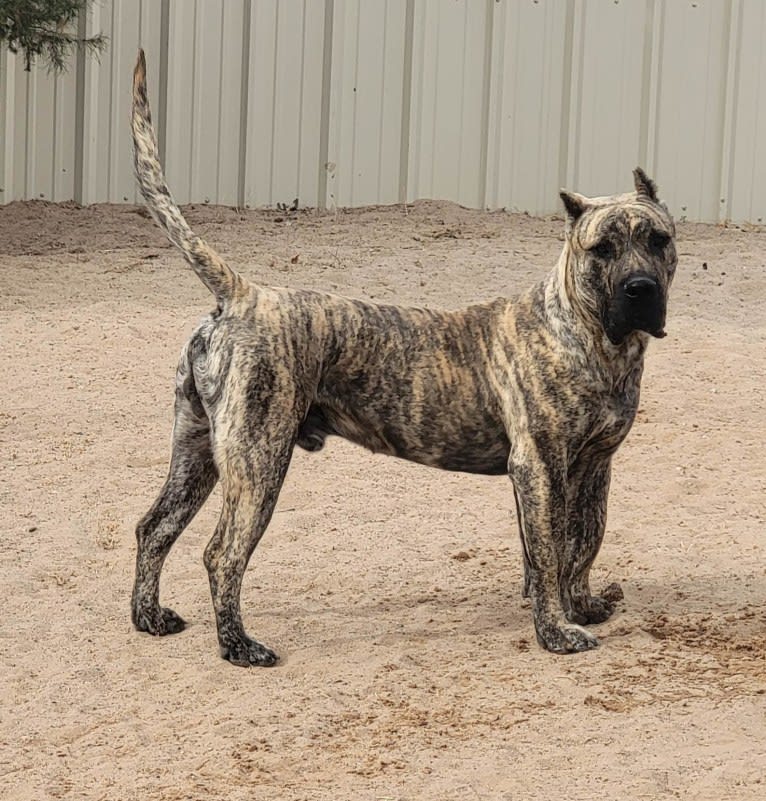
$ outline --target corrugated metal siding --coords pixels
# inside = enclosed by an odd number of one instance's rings
[[[249,52],[249,67],[245,102],[247,123],[243,130],[246,152],[241,168],[243,186],[241,202],[249,206],[271,205],[284,202],[290,204],[296,196],[304,206],[317,206],[320,198],[319,183],[322,104],[324,74],[325,10],[323,3],[310,0],[259,0],[250,4],[250,39],[244,46]]]
[[[404,87],[407,11],[407,0],[382,0],[377,3],[336,0],[333,8],[334,14],[331,44],[331,68],[327,157],[327,187],[324,201],[327,207],[399,202],[400,198],[401,146],[404,111]]]
[[[658,50],[659,70],[654,170],[662,178],[663,190],[669,204],[676,212],[693,219],[716,220],[720,213],[725,96],[728,62],[730,5],[719,0],[695,0],[694,2],[664,3],[661,12],[661,30]]]
[[[736,54],[730,73],[730,86],[727,98],[730,102],[728,113],[730,128],[723,156],[729,172],[725,171],[722,189],[725,202],[724,217],[736,220],[747,220],[759,223],[766,221],[766,4],[760,0],[743,0],[732,21],[730,40],[730,54]]]
[[[409,161],[407,196],[409,200],[425,197],[448,198],[469,206],[484,205],[487,127],[486,118],[486,96],[489,84],[487,62],[492,0],[455,2],[440,0],[420,0],[415,3]]]
[[[629,170],[640,161],[639,153],[641,140],[646,134],[642,129],[642,88],[644,84],[644,43],[647,6],[646,2],[618,2],[602,0],[579,5],[573,32],[572,74],[570,107],[572,111],[569,128],[570,145],[566,183],[585,194],[602,193],[604,187],[615,186],[615,179],[624,186],[630,175]]]
[[[75,173],[71,193],[54,196],[55,200],[75,199],[81,203],[106,202],[137,202],[138,196],[132,172],[131,140],[128,125],[131,98],[130,79],[139,43],[159,55],[161,43],[160,29],[162,3],[151,0],[102,0],[96,3],[84,29],[87,33],[103,31],[110,36],[108,50],[98,60],[80,57],[69,74],[76,78],[76,85],[66,101],[76,114],[73,140],[75,160]],[[148,66],[149,94],[157,116],[162,116],[158,91],[160,84],[160,59],[156,56]]]
[[[332,207],[396,202],[424,197],[450,199],[465,205],[546,213],[557,210],[560,185],[597,195],[627,189],[631,168],[641,163],[656,177],[675,215],[692,219],[766,220],[766,5],[760,0],[100,0],[80,29],[107,33],[111,43],[99,62],[80,56],[67,75],[52,77],[41,68],[25,74],[21,58],[0,50],[0,203],[22,198],[122,202],[135,202],[128,125],[131,70],[139,43],[147,50],[151,98],[169,180],[179,201],[256,206],[282,203]]]
[[[525,2],[493,4],[489,105],[488,115],[486,205],[492,208],[503,207],[535,213],[544,213],[556,208],[559,188],[567,183],[566,169],[569,137],[568,131],[572,49],[571,45],[572,3]]]

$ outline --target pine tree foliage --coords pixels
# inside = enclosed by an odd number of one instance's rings
[[[28,72],[37,56],[46,63],[49,71],[63,72],[66,68],[66,60],[73,48],[84,49],[97,55],[106,48],[107,38],[101,34],[85,38],[78,36],[78,17],[85,14],[94,0],[0,0],[0,41],[5,41],[12,54],[20,51],[24,54],[25,68]]]

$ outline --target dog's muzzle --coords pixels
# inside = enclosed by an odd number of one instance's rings
[[[646,332],[657,338],[665,337],[666,300],[664,291],[660,283],[651,275],[643,273],[634,273],[618,284],[611,304],[606,316],[605,327],[607,335],[613,344],[620,344],[631,331],[637,330]]]

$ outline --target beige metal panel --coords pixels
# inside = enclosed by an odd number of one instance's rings
[[[325,4],[315,0],[259,0],[252,5],[247,102],[247,131],[244,196],[245,204],[251,206],[290,203],[297,197],[303,206],[316,206],[319,199],[319,166],[325,19]]]
[[[571,107],[572,113],[569,128],[569,160],[567,174],[567,184],[586,194],[602,195],[625,191],[632,186],[631,170],[643,160],[642,143],[647,137],[648,116],[643,103],[643,90],[649,79],[650,67],[645,38],[651,36],[652,2],[615,2],[611,0],[590,0],[576,3],[573,30]]]
[[[19,199],[67,200],[73,198],[75,153],[73,131],[76,84],[73,73],[55,76],[39,66],[26,73],[22,54],[12,55],[4,50],[2,56],[3,120],[3,191],[1,195],[3,202]]]
[[[14,129],[16,99],[15,96],[17,59],[8,51],[5,45],[0,44],[0,204],[16,199],[15,194],[15,184],[16,160]]]
[[[245,60],[246,44],[244,25],[249,22],[249,3],[245,0],[226,0],[222,10],[219,114],[218,118],[217,143],[218,153],[215,202],[227,205],[239,205],[242,201],[243,169],[246,132],[246,110],[243,106],[243,93],[246,93],[247,65]]]
[[[566,141],[568,120],[564,98],[568,93],[569,83],[567,73],[569,69],[567,27],[569,5],[558,0],[502,2],[496,5],[493,26],[488,141],[486,205],[492,208],[502,207],[534,213],[549,213],[559,208],[558,191],[565,181],[566,151],[561,152],[562,138]]]
[[[175,44],[168,53],[168,135],[166,147],[169,180],[180,202],[206,202],[234,205],[238,202],[241,120],[243,26],[245,19],[245,5],[243,0],[198,0],[194,3],[176,1],[171,5],[170,38]],[[186,44],[179,48],[181,38]]]
[[[88,21],[88,34],[101,31],[109,37],[108,49],[99,59],[85,58],[80,75],[84,97],[82,104],[82,174],[78,200],[83,203],[102,202],[137,202],[138,194],[133,176],[132,149],[129,126],[131,98],[132,72],[139,44],[147,53],[149,93],[156,119],[159,104],[161,25],[161,4],[152,0],[103,0],[93,6],[93,15]]]
[[[720,214],[720,182],[722,171],[725,95],[727,83],[728,41],[731,5],[717,0],[699,0],[687,1],[667,0],[661,4],[659,23],[657,94],[654,141],[650,141],[649,158],[665,199],[676,217],[715,222]]]
[[[8,200],[25,199],[31,199],[35,197],[29,179],[31,157],[30,146],[33,142],[30,130],[30,117],[34,117],[34,108],[33,95],[30,91],[31,74],[24,71],[22,58],[18,55],[12,57],[15,62],[13,94],[13,102],[9,107],[11,114],[11,145],[14,163],[13,180]]]
[[[111,41],[100,62],[81,56],[65,76],[51,77],[41,68],[25,74],[21,58],[0,50],[0,202],[35,197],[121,202],[136,200],[128,123],[131,72],[138,43],[147,49],[150,93],[170,181],[179,201],[262,204],[299,200],[302,205],[356,205],[428,197],[450,199],[464,204],[548,212],[558,209],[556,190],[563,184],[591,194],[625,189],[631,168],[640,162],[657,180],[677,217],[763,221],[766,215],[766,62],[763,52],[766,9],[760,0],[301,0],[99,0],[81,31],[106,33]]]
[[[275,83],[276,41],[274,34],[277,23],[277,0],[260,0],[252,8],[250,32],[250,50],[247,101],[247,115],[246,168],[244,194],[245,205],[250,207],[272,204],[272,152],[274,140],[273,118],[275,98]]]
[[[165,170],[176,200],[180,203],[188,203],[195,199],[192,194],[193,170],[195,106],[197,72],[195,66],[198,48],[198,32],[203,26],[203,20],[197,18],[203,0],[183,0],[170,3],[167,90],[167,124],[165,144]],[[205,13],[204,26],[216,25],[215,14]]]
[[[764,47],[766,40],[766,5],[760,0],[743,0],[737,19],[733,19],[731,46],[735,58],[732,94],[732,117],[731,148],[724,154],[732,157],[723,196],[726,201],[723,217],[760,223],[766,222],[766,51]]]
[[[166,135],[164,141],[164,158],[168,181],[179,203],[202,202],[237,205],[239,196],[242,126],[243,30],[246,20],[246,1],[240,0],[171,0],[169,9],[167,58]]]
[[[420,0],[415,4],[409,154],[407,198],[411,200],[425,197],[450,199],[469,206],[480,207],[484,204],[485,186],[486,140],[489,81],[489,49],[493,1],[480,3],[469,0]]]
[[[360,2],[356,0],[336,0],[334,5],[328,158],[327,207],[398,202],[400,195],[401,139],[404,102],[403,89],[406,45],[405,38],[407,0],[384,0],[380,2]]]
[[[40,69],[36,69],[24,75],[22,79],[26,80],[28,101],[26,127],[27,162],[26,167],[26,193],[27,197],[54,200],[54,174],[55,168],[54,147],[56,130],[55,123],[56,78]]]
[[[73,68],[64,74],[56,78],[54,84],[54,99],[53,122],[54,129],[52,198],[57,201],[74,199],[75,180],[76,148],[75,128],[76,118],[77,71]]]

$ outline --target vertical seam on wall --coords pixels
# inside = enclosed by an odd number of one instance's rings
[[[3,101],[0,105],[0,205],[7,202],[10,195],[7,178],[7,163],[8,144],[7,129],[9,98],[8,83],[8,71],[7,66],[9,57],[4,42],[0,42],[0,95]]]
[[[58,125],[57,118],[59,103],[58,104],[59,83],[59,79],[56,75],[53,79],[52,128],[52,139],[51,143],[52,157],[50,179],[50,195],[49,200],[54,201],[58,200],[56,190],[57,183],[56,179],[57,165],[57,139]]]
[[[463,35],[461,45],[461,59],[459,105],[458,114],[459,130],[457,154],[457,169],[456,173],[457,183],[457,195],[454,199],[459,203],[463,202],[462,194],[463,186],[462,176],[465,122],[465,105],[467,65],[466,53],[468,46],[468,37],[469,27],[467,23],[467,5],[463,12],[463,23],[462,27]],[[438,60],[437,62],[437,75],[438,73]],[[481,149],[481,142],[478,147]]]
[[[25,130],[24,194],[25,198],[29,198],[31,185],[30,175],[31,169],[30,163],[31,159],[31,154],[34,150],[35,138],[35,134],[34,127],[30,125],[30,120],[36,96],[32,82],[34,73],[28,72],[25,77],[26,89]]]
[[[487,187],[488,151],[489,143],[489,117],[491,82],[492,51],[494,27],[494,14],[495,0],[487,0],[486,24],[485,24],[483,78],[482,93],[480,153],[479,172],[479,187],[478,196],[479,208],[488,208]]]
[[[169,78],[170,0],[162,0],[160,23],[160,48],[159,71],[159,89],[157,125],[158,148],[162,164],[166,164],[167,122],[168,90]]]
[[[402,92],[402,106],[400,136],[399,195],[399,203],[406,203],[407,199],[409,176],[410,123],[411,115],[414,24],[414,0],[407,0],[405,12],[404,41]]]
[[[434,72],[433,84],[434,88],[430,104],[431,112],[428,148],[429,153],[428,166],[428,184],[427,197],[434,197],[434,176],[436,165],[436,159],[437,113],[439,94],[439,85],[438,78],[440,70],[441,40],[442,27],[440,10],[437,5],[435,13],[436,20],[434,37],[435,49],[433,60]],[[423,36],[425,42],[425,25]],[[420,155],[422,161],[422,147]]]
[[[726,57],[727,68],[723,88],[723,111],[721,141],[721,161],[719,181],[719,196],[717,200],[718,212],[717,217],[719,221],[727,221],[731,215],[731,199],[733,188],[733,174],[734,150],[736,139],[736,111],[739,92],[739,60],[742,26],[742,12],[740,0],[733,0],[728,9],[726,46],[727,50]]]
[[[546,197],[549,190],[547,183],[548,170],[542,165],[546,164],[545,153],[549,146],[549,132],[548,127],[545,123],[546,113],[546,98],[550,97],[551,76],[550,45],[550,37],[548,33],[549,7],[544,7],[541,11],[543,15],[543,40],[541,46],[541,71],[540,75],[541,97],[537,117],[537,127],[541,133],[537,139],[535,157],[535,163],[540,165],[541,176],[545,176],[546,180],[538,182],[538,187],[535,193],[534,205],[531,209],[527,203],[524,211],[535,214],[541,206],[539,194],[543,194],[542,208],[546,206]]]
[[[83,204],[84,174],[84,139],[85,117],[85,51],[81,48],[77,50],[76,63],[75,116],[75,148],[74,171],[74,182],[73,191],[74,199],[78,204]],[[78,18],[78,37],[82,38],[86,37],[86,19],[85,12],[81,11]]]
[[[359,70],[359,50],[361,15],[361,10],[358,5],[356,9],[355,43],[353,69],[352,104],[352,124],[351,145],[350,162],[349,203],[350,207],[354,205],[354,195],[356,187],[356,164],[357,144],[358,122],[358,102]]]
[[[657,166],[657,157],[660,126],[660,120],[659,107],[660,107],[663,64],[664,34],[664,8],[660,8],[656,24],[657,36],[657,48],[655,81],[653,87],[655,94],[653,106],[653,117],[652,124],[648,127],[648,131],[651,135],[651,152],[647,151],[647,157],[651,164],[652,173],[656,172]],[[660,4],[664,0],[658,0]]]
[[[708,153],[709,131],[708,121],[710,108],[713,103],[711,95],[715,96],[716,100],[720,99],[720,87],[715,87],[719,91],[707,92],[703,95],[703,114],[701,128],[702,153]],[[706,159],[700,159],[698,174],[700,191],[697,193],[695,209],[691,214],[699,218],[708,216],[704,208],[708,199],[705,189]],[[714,165],[713,174],[712,188],[716,190],[716,197],[711,221],[717,219],[720,206],[720,177],[722,158],[719,145],[718,151],[719,163]],[[707,18],[705,50],[710,52],[712,43],[713,14],[708,14]],[[705,84],[710,88],[712,68],[709,60],[707,61],[705,76]],[[723,52],[723,62],[726,63],[728,54],[728,28],[724,37],[726,44],[722,46]],[[728,15],[724,12],[724,25],[728,25]],[[720,133],[720,127],[716,126],[716,133]],[[689,212],[690,202],[687,206],[687,215]]]
[[[751,222],[755,217],[755,222],[759,224],[763,222],[763,212],[759,213],[756,209],[755,197],[756,186],[760,186],[756,174],[751,177],[749,189],[747,193],[747,205]],[[755,163],[758,145],[758,135],[759,122],[763,116],[764,104],[756,100],[757,110],[752,121],[753,139],[753,146],[749,154],[751,163]],[[764,53],[763,48],[759,48],[757,58],[757,68],[754,73],[759,76],[763,74],[763,67]],[[759,28],[763,31],[766,15],[762,6],[760,10]],[[739,42],[741,46],[741,34],[744,15],[743,11],[740,15],[740,34]],[[731,171],[731,186],[733,191],[734,171]]]
[[[298,128],[297,157],[297,169],[295,179],[295,197],[302,205],[301,190],[302,153],[304,121],[305,65],[306,41],[306,27],[307,0],[304,0],[302,9],[301,28],[301,50],[300,54],[299,87]],[[284,202],[289,203],[292,201],[286,197]]]
[[[378,154],[376,176],[376,183],[375,194],[376,202],[381,203],[382,188],[381,184],[382,176],[383,147],[384,137],[383,133],[384,129],[384,117],[386,85],[386,66],[387,60],[386,56],[388,44],[389,0],[385,0],[383,22],[383,32],[381,70],[380,97],[380,104],[378,118],[378,146],[377,150]]]
[[[623,146],[625,139],[625,129],[626,107],[633,106],[635,102],[634,97],[629,99],[630,92],[619,91],[617,118],[619,122],[617,130],[617,141],[614,153],[614,174],[616,181],[614,188],[615,192],[619,191],[623,178],[621,172],[622,164],[621,157],[623,153]],[[620,54],[619,72],[621,85],[625,85],[627,53],[628,53],[627,34],[630,25],[629,16],[626,12],[622,19],[622,25],[620,31],[620,37],[623,43]],[[639,100],[639,115],[640,113],[640,98]]]
[[[749,211],[750,222],[754,221],[760,225],[763,221],[763,212],[756,211],[755,194],[756,184],[758,186],[757,175],[752,175],[750,179],[750,187],[747,193],[747,207]],[[754,163],[758,149],[758,124],[763,114],[763,104],[756,98],[756,111],[753,117],[752,127],[753,135],[753,146],[749,153],[750,163]],[[754,75],[763,75],[763,48],[759,48],[757,67],[753,72]],[[763,31],[765,18],[764,9],[760,8],[759,28]],[[739,44],[742,45],[742,31],[744,12],[740,12]],[[731,188],[734,188],[734,160],[732,156]],[[739,79],[740,65],[737,69],[737,96],[739,96]],[[732,137],[732,145],[737,140]]]
[[[280,24],[279,3],[275,5],[274,28],[274,51],[272,65],[273,80],[271,110],[270,140],[269,155],[269,176],[268,205],[274,206],[274,170],[275,148],[276,120],[276,113],[278,82],[278,77],[277,73],[279,49],[279,30]]]
[[[240,98],[240,126],[237,185],[237,203],[240,208],[245,208],[245,192],[247,161],[248,124],[249,104],[249,83],[251,32],[252,16],[252,0],[245,0],[243,12],[243,29]]]
[[[508,29],[507,6],[501,5],[498,10],[500,16],[500,24],[496,25],[497,21],[493,13],[492,34],[492,50],[489,68],[489,83],[487,95],[487,162],[485,170],[484,205],[488,208],[498,208],[501,158],[501,123],[503,114],[504,100],[500,81],[493,81],[493,75],[504,75],[505,49],[505,37]],[[489,162],[490,151],[492,152],[493,176],[490,181]],[[495,31],[496,26],[503,34],[498,34],[497,48],[495,46],[496,35]]]
[[[216,162],[215,195],[213,202],[217,204],[221,204],[221,185],[222,163],[221,155],[222,151],[223,119],[224,76],[225,68],[224,69],[226,4],[222,2],[221,9],[221,25],[219,41],[218,119],[216,134]]]
[[[196,118],[199,104],[197,99],[198,87],[197,73],[198,69],[198,52],[202,48],[198,48],[198,33],[200,25],[198,11],[198,5],[201,0],[193,0],[194,6],[192,24],[192,38],[191,87],[190,131],[188,165],[189,186],[187,203],[191,203],[194,198],[194,177],[196,173],[194,161],[195,147],[199,134]]]
[[[109,94],[109,105],[107,119],[107,127],[106,140],[108,144],[108,151],[106,161],[106,199],[109,203],[112,199],[112,190],[114,170],[117,160],[114,145],[114,123],[113,125],[115,95],[119,96],[117,89],[121,77],[116,74],[118,66],[114,48],[110,48],[110,71]],[[116,4],[112,4],[111,10],[110,27],[111,31],[117,31],[116,23],[117,11]]]
[[[424,90],[426,66],[425,62],[427,10],[427,6],[420,4],[417,11],[419,23],[416,25],[413,17],[413,68],[415,55],[414,44],[414,35],[417,26],[418,38],[417,90],[418,101],[415,113],[416,118],[414,126],[410,125],[410,157],[408,161],[408,176],[407,197],[422,197],[421,189],[424,159],[423,155],[424,101]],[[411,163],[417,171],[413,187],[414,191],[410,193],[410,187],[413,183],[412,172],[409,167]],[[414,140],[414,159],[412,155],[412,146]]]
[[[318,170],[318,188],[317,207],[323,209],[327,207],[327,166],[329,155],[330,96],[331,92],[333,36],[334,12],[334,0],[325,0],[324,29],[322,77],[320,123],[319,159]]]
[[[559,142],[559,152],[558,179],[559,187],[563,187],[568,183],[569,161],[569,134],[571,111],[572,74],[573,64],[574,10],[574,0],[567,0],[565,21],[564,44],[562,92],[561,115],[561,128]]]
[[[577,45],[577,57],[575,63],[574,52],[574,38],[573,42],[573,53],[572,64],[576,71],[576,80],[575,84],[576,100],[575,104],[576,114],[574,119],[570,121],[573,127],[574,158],[569,154],[569,164],[572,187],[580,187],[580,163],[582,128],[583,81],[585,50],[585,42],[586,20],[588,7],[586,1],[582,0],[580,4],[579,25],[579,33]]]
[[[644,31],[644,42],[641,73],[642,77],[641,103],[639,121],[639,140],[638,155],[639,165],[645,170],[649,170],[650,166],[647,161],[649,140],[649,118],[652,84],[651,79],[654,48],[654,26],[655,0],[646,0],[646,5]]]

